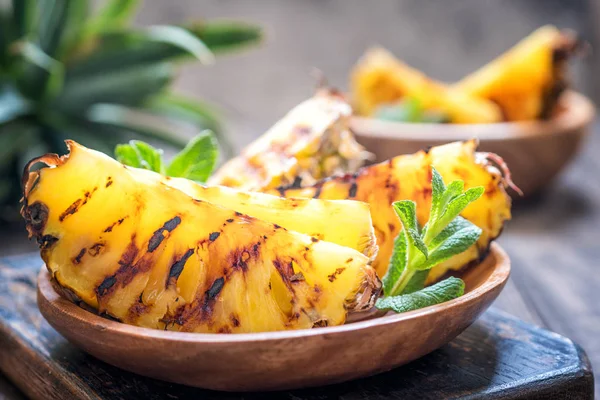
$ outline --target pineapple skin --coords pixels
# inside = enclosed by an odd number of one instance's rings
[[[167,185],[160,175],[124,166],[105,155],[68,141],[70,154],[66,156],[47,155],[31,161],[24,175],[24,196],[22,212],[29,232],[40,244],[42,257],[55,282],[67,292],[96,310],[129,324],[152,328],[197,332],[252,332],[310,328],[314,326],[335,325],[344,323],[348,311],[370,309],[380,290],[380,283],[366,256],[353,249],[313,238],[249,216],[237,211],[193,198]],[[45,163],[50,167],[30,172],[30,167],[39,162]]]
[[[372,225],[369,205],[363,202],[348,200],[290,199],[258,192],[248,192],[222,186],[204,186],[188,179],[167,177],[165,183],[170,186],[175,188],[194,198],[220,205],[227,208],[231,208],[261,220],[277,224],[287,229],[305,234],[319,239],[355,249],[373,260],[377,253],[376,239]]]
[[[333,174],[349,171],[353,172],[362,166],[371,156],[354,138],[349,128],[352,109],[344,97],[334,90],[320,89],[313,97],[296,106],[266,132],[244,149],[241,154],[225,163],[208,181],[209,186],[218,185],[240,188],[246,190],[258,190],[292,184],[296,182],[308,185]]]
[[[421,72],[403,63],[388,51],[382,48],[372,48],[366,52],[353,69],[350,80],[350,88],[353,107],[358,115],[367,116],[373,116],[379,106],[393,104],[407,97],[415,99],[426,109],[439,111],[447,115],[451,123],[491,123],[500,121],[502,117],[500,110],[497,105],[486,99],[476,97],[462,91],[455,90],[440,82],[433,80]]]
[[[538,29],[497,58],[466,77],[454,85],[453,89],[470,96],[475,96],[493,101],[501,108],[506,121],[520,121],[549,118],[560,95],[567,88],[566,75],[566,64],[571,54],[575,51],[579,44],[576,36],[569,32],[560,30],[553,26],[547,25]]]
[[[481,198],[467,207],[461,215],[482,229],[481,237],[476,244],[466,251],[433,268],[428,275],[428,283],[436,281],[447,274],[476,262],[486,255],[490,244],[501,232],[505,221],[511,218],[511,201],[504,188],[504,182],[501,173],[486,161],[484,154],[475,152],[478,143],[474,140],[434,147],[427,151],[421,151],[411,155],[402,155],[382,163],[362,168],[357,173],[331,177],[322,181],[311,187],[301,188],[279,188],[278,191],[289,197],[304,197],[326,199],[353,199],[369,203],[379,250],[373,266],[381,278],[386,274],[393,247],[393,242],[402,227],[391,205],[394,201],[409,200],[416,202],[418,222],[423,226],[428,221],[431,201],[431,165],[437,169],[446,183],[459,179],[464,181],[466,188],[481,186],[485,187],[485,192]]]

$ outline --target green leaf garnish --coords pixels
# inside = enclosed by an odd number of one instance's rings
[[[408,257],[411,257],[414,248],[418,250],[427,258],[427,247],[420,237],[420,232],[416,216],[416,203],[410,200],[405,200],[392,203],[394,210],[400,219],[404,228],[403,231],[406,236]]]
[[[204,131],[189,142],[185,148],[174,157],[166,171],[168,176],[177,177],[181,177],[200,182],[205,182],[209,177],[213,171],[217,161],[218,155],[218,149],[216,141],[210,131]]]
[[[132,140],[127,144],[116,145],[115,154],[118,161],[124,164],[153,171],[160,173],[164,173],[164,167],[162,159],[163,151],[152,146],[142,141],[136,140]]]
[[[173,177],[181,177],[200,182],[205,182],[214,170],[218,157],[218,148],[217,143],[211,131],[206,130],[202,132],[190,141],[183,150],[176,154],[170,164],[166,167],[163,158],[163,151],[152,146],[142,141],[137,140],[133,140],[126,144],[120,144],[115,147],[115,156],[118,161],[131,167],[147,169],[165,175]]]
[[[469,248],[477,241],[481,234],[481,229],[459,215],[467,206],[478,199],[484,192],[484,187],[475,187],[464,191],[464,182],[459,180],[451,182],[447,187],[440,174],[432,166],[432,197],[429,221],[420,230],[416,216],[416,203],[407,200],[393,203],[393,208],[401,222],[403,228],[394,243],[394,247],[388,271],[382,280],[383,284],[384,296],[375,306],[381,309],[403,310],[414,309],[415,305],[425,302],[433,304],[438,300],[445,301],[445,296],[436,296],[433,288],[438,285],[423,289],[430,269]],[[402,297],[410,294],[413,297]]]
[[[397,296],[381,298],[376,302],[376,307],[381,310],[391,310],[399,313],[406,312],[445,302],[462,296],[464,293],[465,284],[460,278],[450,277],[438,283],[418,291],[411,293]]]

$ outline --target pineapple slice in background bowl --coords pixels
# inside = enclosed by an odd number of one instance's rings
[[[447,85],[433,80],[403,63],[386,50],[376,49],[367,52],[355,67],[351,75],[351,99],[357,114],[350,124],[358,142],[375,154],[377,161],[382,161],[399,154],[409,154],[422,149],[457,140],[479,139],[481,150],[501,155],[513,172],[516,184],[526,196],[534,195],[545,188],[577,153],[595,115],[595,110],[591,101],[581,94],[568,90],[567,62],[583,45],[572,32],[560,30],[551,26],[543,26],[499,57],[455,84]]]

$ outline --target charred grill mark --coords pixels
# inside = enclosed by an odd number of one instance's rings
[[[214,242],[220,235],[220,232],[212,232],[209,236],[209,240],[210,242]]]
[[[182,272],[186,262],[191,256],[194,252],[194,249],[188,249],[180,259],[173,263],[170,269],[166,284],[166,288],[167,288],[176,283],[179,277]]]
[[[85,191],[83,199],[78,199],[73,202],[59,217],[59,222],[63,222],[65,218],[78,212],[81,207],[86,204],[93,194],[97,189],[95,186],[91,191]]]
[[[232,331],[230,327],[226,325],[225,325],[221,327],[220,327],[217,332],[223,334],[228,334],[232,333]]]
[[[24,212],[24,216],[27,222],[27,229],[30,235],[30,237],[33,236],[39,237],[42,233],[46,225],[49,213],[48,207],[44,204],[40,202],[35,202],[25,208]]]
[[[326,181],[321,181],[319,182],[313,186],[316,189],[314,194],[313,197],[315,199],[320,197],[322,190],[323,185],[325,182]]]
[[[236,211],[235,214],[237,216],[242,216],[243,214],[239,212]]]
[[[300,176],[296,176],[294,179],[294,180],[290,186],[289,185],[288,189],[298,189],[302,187],[302,179]]]
[[[278,191],[280,197],[285,197],[286,193],[286,190],[284,186],[279,186],[275,189]]]
[[[229,223],[231,223],[235,220],[232,218],[230,219],[225,220]]]
[[[393,233],[395,231],[396,227],[393,223],[388,223],[388,226],[389,232]]]
[[[112,177],[109,176],[107,179],[107,181],[105,185],[105,188],[107,188],[111,186],[113,184]]]
[[[337,268],[331,275],[328,275],[328,279],[330,282],[334,282],[338,275],[339,275],[346,269],[342,267],[341,268]],[[352,261],[352,258],[351,258],[345,262],[347,262],[347,263]]]
[[[280,229],[281,227],[281,226],[277,224],[273,224],[274,228],[276,229]]]
[[[96,288],[96,293],[99,298],[100,298],[106,295],[112,288],[116,283],[117,279],[115,275],[111,275],[103,280],[100,285]]]
[[[70,205],[59,217],[59,221],[63,221],[67,216],[76,213],[82,201],[82,199],[78,199]]]
[[[314,243],[318,242],[319,240],[319,239],[315,237],[311,237],[311,241]]]
[[[102,251],[106,244],[103,242],[98,242],[94,244],[88,249],[88,254],[93,257],[97,256]]]
[[[224,285],[225,281],[223,277],[219,277],[221,278],[216,279],[206,293],[206,296],[207,300],[212,300],[216,298],[221,291]]]
[[[59,240],[57,237],[48,234],[37,238],[38,245],[39,245],[42,250],[48,249],[55,243]]]
[[[134,261],[138,253],[138,249],[135,244],[135,234],[132,236],[129,244],[121,256],[120,260],[118,261],[119,267],[117,271],[112,275],[105,278],[95,290],[99,303],[103,298],[113,292],[118,279],[122,281],[122,285],[124,286],[130,282],[138,271],[133,264]]]
[[[350,187],[348,193],[348,198],[352,198],[356,197],[358,187],[356,182],[353,182]]]
[[[230,320],[233,326],[234,327],[238,327],[240,326],[240,322],[239,318],[236,313],[231,313],[230,316]]]
[[[135,322],[139,317],[149,312],[153,305],[147,305],[142,301],[143,293],[141,293],[139,298],[137,302],[136,302],[129,308],[128,313],[127,321],[131,323]]]
[[[74,264],[78,264],[80,263],[82,258],[86,252],[86,247],[82,248],[76,256],[72,258],[72,263]]]
[[[171,232],[181,223],[181,219],[179,216],[175,216],[175,217],[165,222],[162,227],[155,231],[150,239],[148,243],[148,252],[152,252],[157,249],[165,238],[164,233],[167,232]]]
[[[118,226],[122,224],[123,222],[127,217],[123,217],[109,226],[103,231],[106,233],[108,233],[112,231],[115,226]]]

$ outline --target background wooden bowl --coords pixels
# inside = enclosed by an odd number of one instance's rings
[[[337,383],[386,371],[414,360],[447,343],[469,326],[493,301],[500,293],[510,273],[510,262],[504,251],[496,244],[492,244],[490,255],[479,265],[465,271],[466,293],[460,298],[438,305],[402,314],[394,314],[339,326],[306,330],[243,334],[201,334],[164,331],[137,327],[105,319],[81,308],[60,296],[53,287],[45,266],[40,273],[38,283],[38,303],[41,313],[53,327],[75,345],[94,356],[110,364],[146,376],[197,387],[229,391],[248,391],[289,389]]]
[[[533,195],[548,185],[576,154],[595,115],[595,109],[590,100],[577,92],[566,92],[561,99],[562,112],[549,121],[516,122],[510,123],[460,125],[456,124],[422,124],[402,123],[355,117],[352,122],[352,128],[359,142],[376,155],[378,161],[383,161],[401,154],[409,154],[428,147],[459,140],[465,140],[477,137],[480,141],[479,151],[498,153],[505,160],[511,171],[514,182],[519,186],[526,196]]]

